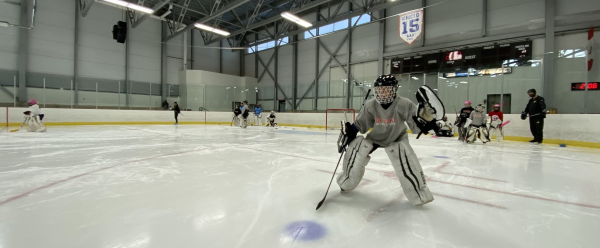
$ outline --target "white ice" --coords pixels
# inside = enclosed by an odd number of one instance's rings
[[[315,207],[324,194],[339,157],[335,147],[337,132],[311,129],[251,127],[247,129],[225,126],[95,126],[49,127],[47,133],[0,132],[0,248],[29,247],[100,247],[105,248],[132,247],[446,247],[600,247],[600,150],[504,141],[500,143],[465,145],[453,138],[410,137],[410,141],[422,164],[435,199],[432,203],[419,207],[412,206],[405,198],[385,152],[381,149],[374,152],[363,181],[356,190],[342,194],[334,181],[324,206],[316,212]]]

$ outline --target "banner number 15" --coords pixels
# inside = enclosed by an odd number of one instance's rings
[[[410,27],[409,31],[412,33],[419,31],[419,23],[420,19],[418,18],[410,20],[409,28]],[[402,34],[407,34],[407,24],[408,20],[402,22],[403,30]]]

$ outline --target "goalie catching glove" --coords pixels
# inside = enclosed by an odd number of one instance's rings
[[[339,136],[337,146],[338,144],[338,153],[343,153],[345,149],[348,145],[351,142],[356,138],[359,131],[354,125],[347,122],[344,124],[342,121],[341,124],[342,128]]]
[[[437,133],[439,131],[439,127],[436,124],[437,121],[442,119],[445,115],[445,110],[444,106],[442,102],[433,91],[430,87],[426,86],[422,86],[417,90],[416,97],[418,102],[417,109],[415,116],[412,117],[416,124],[420,130],[419,136],[423,134],[427,135],[429,131],[433,130]]]

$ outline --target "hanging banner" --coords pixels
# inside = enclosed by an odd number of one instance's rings
[[[401,39],[402,39],[410,45],[419,37],[422,32],[423,28],[423,16],[424,14],[423,9],[418,9],[420,10],[410,11],[399,15],[399,35]]]

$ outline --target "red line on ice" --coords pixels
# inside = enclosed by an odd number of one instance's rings
[[[500,182],[505,182],[506,184],[506,181],[488,178],[481,177],[469,175],[453,173],[445,172],[440,171],[446,167],[446,166],[450,164],[450,162],[446,162],[434,170],[432,171],[434,172],[442,174],[445,174],[457,176],[467,177],[485,180],[495,181]]]
[[[428,181],[441,183],[464,187],[481,190],[486,191],[494,192],[504,194],[523,197],[528,198],[541,200],[572,205],[574,205],[586,207],[600,209],[600,206],[578,203],[564,201],[546,198],[542,197],[526,195],[522,194],[508,192],[489,189],[472,186],[454,183],[435,180],[433,179],[428,179]]]
[[[155,156],[136,160],[130,161],[115,165],[105,167],[97,169],[76,175],[57,181],[41,186],[20,194],[11,197],[0,201],[0,206],[10,202],[26,196],[30,194],[49,187],[65,182],[81,177],[94,173],[106,170],[122,165],[153,159],[169,156],[182,154],[204,150],[211,148],[203,148],[205,149],[200,149],[188,151],[179,152]]]
[[[480,179],[485,180],[500,182],[502,182],[506,183],[506,181],[494,179],[487,178],[474,176],[470,175],[466,175],[453,173],[443,172],[437,171],[437,173],[443,174],[447,174],[449,175],[465,177],[472,178]]]
[[[452,199],[468,202],[478,204],[485,205],[485,206],[497,208],[502,209],[508,209],[505,207],[496,205],[482,202],[478,201],[472,200],[456,197],[432,192],[432,194],[436,196],[440,196]]]
[[[446,162],[439,167],[434,170],[434,172],[438,172],[439,171],[445,167],[450,164],[450,162]]]

